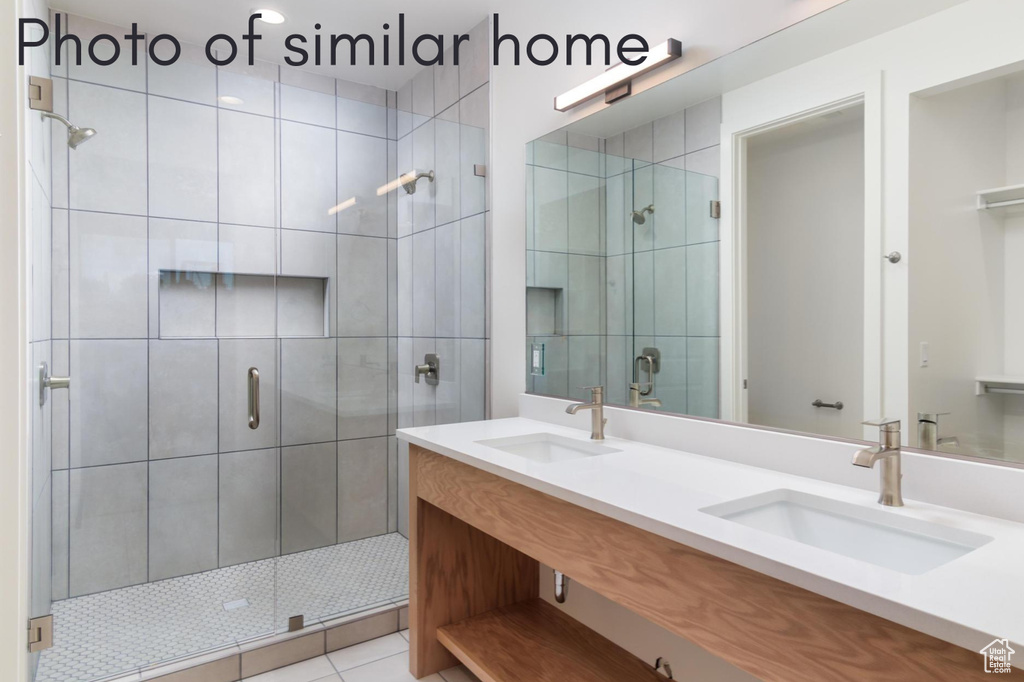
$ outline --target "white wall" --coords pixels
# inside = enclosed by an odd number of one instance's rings
[[[907,349],[909,372],[909,416],[913,420],[918,412],[950,412],[940,418],[940,435],[959,437],[962,452],[998,458],[1003,454],[1003,405],[1015,399],[1001,396],[975,396],[974,376],[1003,373],[1004,267],[1004,227],[1001,215],[975,210],[975,192],[1006,185],[1007,87],[1003,79],[980,83],[928,98],[913,98],[910,103],[910,249],[909,345]],[[928,367],[921,367],[921,343],[928,343]],[[917,445],[916,428],[908,428],[906,442]],[[1006,271],[1020,269],[1021,259],[1007,263]]]
[[[863,108],[859,106],[765,133],[751,140],[748,147],[746,252],[747,266],[748,423],[857,439],[863,419],[863,297],[864,129]],[[844,402],[843,411],[812,407],[814,399]]]

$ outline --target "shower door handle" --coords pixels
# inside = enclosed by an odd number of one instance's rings
[[[255,367],[250,367],[248,371],[248,425],[250,429],[254,430],[258,429],[260,422],[260,382],[259,370]]]

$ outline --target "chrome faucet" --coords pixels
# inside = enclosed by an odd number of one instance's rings
[[[852,463],[857,466],[873,468],[876,462],[881,461],[880,470],[880,493],[878,502],[885,506],[902,507],[903,503],[901,489],[901,445],[900,420],[883,419],[876,422],[863,422],[864,425],[880,427],[879,446],[858,450],[853,457]]]
[[[653,407],[662,407],[662,401],[657,398],[647,398],[641,397],[649,394],[650,390],[642,388],[643,385],[639,383],[631,383],[629,386],[629,406],[636,408],[648,406]]]
[[[607,421],[603,415],[603,386],[597,386],[584,389],[591,392],[591,403],[572,403],[565,409],[568,414],[574,415],[581,410],[592,410],[592,428],[591,439],[596,440],[604,440],[604,426]]]
[[[938,437],[938,421],[940,416],[948,415],[948,412],[940,413],[924,413],[918,412],[918,447],[922,449],[936,451],[942,445],[946,445],[959,446],[959,440],[955,437]]]

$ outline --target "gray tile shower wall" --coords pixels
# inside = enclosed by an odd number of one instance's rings
[[[657,392],[671,411],[714,417],[718,415],[718,224],[710,215],[705,199],[717,193],[721,100],[716,98],[604,140],[559,130],[531,144],[527,162],[527,227],[528,341],[544,346],[544,374],[527,376],[527,391],[583,399],[589,398],[577,386],[606,385],[606,400],[619,404],[627,403],[627,388],[632,379],[631,359],[646,346],[657,346],[664,354]],[[655,203],[657,208],[642,228],[631,224],[630,212]]]
[[[405,507],[398,490],[407,481],[394,430],[415,420],[481,419],[485,417],[487,180],[474,174],[474,165],[486,165],[488,144],[487,22],[473,30],[472,55],[463,50],[462,65],[427,68],[399,94],[265,63],[216,67],[190,46],[172,68],[144,62],[138,68],[50,65],[59,111],[99,131],[95,140],[71,153],[56,130],[43,158],[46,182],[45,235],[52,235],[53,264],[35,290],[52,292],[53,311],[40,321],[39,355],[73,376],[72,389],[51,399],[53,455],[40,496],[52,494],[52,539],[43,543],[52,560],[52,598],[59,599],[217,568],[404,529]],[[442,355],[442,386],[412,395],[412,348]],[[421,180],[416,194],[377,190],[412,169],[435,170],[435,182]],[[261,426],[248,428],[248,368],[260,369]],[[125,32],[71,15],[68,29],[81,35]]]
[[[445,56],[445,64],[426,68],[397,92],[397,173],[434,171],[434,180],[420,179],[413,194],[396,191],[397,243],[394,257],[399,273],[397,293],[397,426],[427,425],[484,419],[487,415],[486,386],[488,345],[486,252],[489,230],[489,179],[477,173],[478,167],[487,168],[489,143],[489,65],[488,21],[469,30],[470,39],[461,52],[460,64],[454,66],[450,50]],[[408,445],[400,444],[399,457],[398,531],[407,534]],[[414,366],[423,363],[426,353],[436,353],[440,360],[440,384],[414,383]]]

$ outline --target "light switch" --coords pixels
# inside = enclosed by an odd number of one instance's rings
[[[920,342],[919,359],[919,366],[922,368],[927,368],[929,365],[929,342]]]
[[[544,376],[544,344],[532,344],[531,351],[531,374],[537,376]]]

